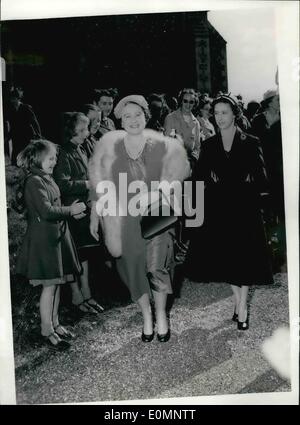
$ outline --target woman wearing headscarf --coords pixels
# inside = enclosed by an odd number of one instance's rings
[[[249,314],[247,310],[247,302],[248,290],[251,285],[268,284],[273,283],[273,278],[261,210],[264,197],[267,196],[268,188],[263,157],[260,144],[258,139],[245,133],[238,128],[236,123],[239,113],[238,105],[231,97],[223,95],[214,100],[212,106],[218,129],[217,134],[203,142],[199,159],[194,171],[193,180],[198,181],[204,181],[205,188],[204,203],[204,224],[193,231],[185,265],[186,273],[192,280],[202,282],[224,282],[230,284],[234,295],[235,302],[233,319],[237,324],[239,330],[246,330],[249,326]]]
[[[100,143],[96,146],[94,155],[90,163],[90,178],[95,198],[98,202],[93,204],[91,219],[91,233],[98,240],[98,230],[100,220],[104,234],[106,246],[110,252],[116,259],[117,269],[122,279],[129,289],[133,301],[137,302],[141,309],[144,321],[142,335],[142,341],[149,342],[153,340],[154,334],[154,327],[150,301],[153,295],[155,309],[158,341],[163,342],[169,341],[170,333],[166,312],[167,295],[172,293],[171,279],[172,275],[173,243],[173,232],[171,227],[146,240],[142,237],[141,226],[141,215],[130,213],[129,206],[135,195],[128,191],[129,185],[133,184],[138,181],[145,184],[140,200],[147,199],[154,181],[158,183],[164,181],[171,183],[175,180],[182,182],[189,172],[189,166],[185,151],[179,142],[153,130],[145,129],[146,122],[149,117],[148,104],[142,95],[132,95],[124,98],[118,103],[114,111],[116,118],[121,119],[123,130],[112,131],[103,136]],[[124,213],[102,214],[101,221],[97,212],[101,214],[101,209],[97,208],[103,198],[97,192],[99,182],[111,181],[116,189],[117,199],[117,210]],[[121,189],[126,177],[128,183]]]

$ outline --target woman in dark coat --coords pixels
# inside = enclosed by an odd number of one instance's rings
[[[270,184],[270,194],[269,213],[267,219],[267,223],[269,234],[277,237],[278,243],[273,255],[273,266],[275,270],[280,271],[281,267],[286,268],[286,246],[285,223],[284,200],[283,154],[282,149],[281,124],[280,115],[280,100],[277,90],[268,90],[264,95],[261,104],[261,112],[253,118],[251,134],[258,137],[261,141],[263,153],[266,165],[266,168]]]
[[[100,109],[96,106],[92,104],[86,104],[81,108],[81,112],[87,116],[89,120],[88,131],[89,131],[89,135],[85,140],[81,146],[84,150],[86,154],[88,159],[93,155],[94,149],[96,144],[100,137],[97,137],[98,131],[100,127],[101,121],[101,113]]]
[[[208,282],[226,282],[231,284],[235,299],[235,307],[233,320],[238,321],[238,329],[248,329],[247,298],[249,285],[258,284],[271,284],[273,280],[261,211],[263,197],[267,195],[267,181],[262,153],[258,139],[243,132],[234,124],[238,114],[238,108],[234,100],[228,96],[222,96],[213,101],[213,109],[219,130],[216,135],[202,143],[201,152],[194,174],[194,180],[205,182],[204,221],[203,226],[193,230],[190,246],[185,266],[187,275],[195,281]]]
[[[64,142],[60,150],[56,166],[53,173],[56,182],[60,189],[62,197],[62,201],[64,205],[71,205],[75,200],[79,200],[85,203],[88,207],[84,216],[79,220],[69,219],[70,230],[77,248],[80,260],[82,264],[83,272],[81,276],[81,288],[77,282],[71,284],[72,292],[72,303],[81,311],[85,313],[89,312],[96,314],[103,311],[103,307],[98,304],[92,297],[89,284],[88,261],[91,252],[90,248],[99,248],[99,244],[94,240],[89,231],[90,211],[89,193],[88,160],[87,155],[82,145],[89,134],[88,128],[89,120],[83,113],[77,112],[69,112],[64,114],[64,134],[63,138]]]
[[[39,123],[33,110],[31,105],[25,104],[22,102],[23,94],[23,90],[19,87],[12,87],[9,93],[9,101],[5,108],[5,121],[8,120],[9,124],[9,140],[11,140],[10,158],[13,165],[16,165],[16,160],[17,156],[26,146],[31,140],[41,138],[41,131]]]
[[[38,140],[29,144],[18,156],[18,165],[28,172],[24,187],[24,201],[27,208],[28,225],[19,256],[17,266],[17,273],[27,277],[33,286],[43,285],[40,301],[41,327],[41,334],[46,337],[46,341],[54,348],[63,349],[68,348],[68,344],[60,338],[69,338],[73,335],[58,323],[58,310],[60,294],[60,285],[66,282],[74,281],[79,274],[81,270],[75,247],[69,231],[66,221],[71,216],[75,218],[80,216],[87,207],[82,203],[74,202],[69,206],[61,206],[59,189],[52,178],[53,169],[56,162],[56,145],[46,140]]]

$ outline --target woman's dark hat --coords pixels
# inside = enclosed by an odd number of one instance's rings
[[[223,101],[231,103],[234,107],[237,107],[238,105],[238,103],[232,96],[223,94],[214,99],[213,104],[214,105]]]

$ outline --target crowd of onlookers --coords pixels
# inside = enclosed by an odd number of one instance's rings
[[[147,123],[147,127],[163,133],[168,136],[180,138],[186,149],[192,168],[198,158],[201,147],[201,142],[216,134],[217,127],[212,109],[212,103],[214,99],[222,95],[221,90],[213,97],[208,93],[201,93],[193,89],[182,89],[177,96],[168,95],[160,93],[151,93],[146,97],[151,115]],[[260,101],[253,100],[245,104],[241,95],[233,96],[239,108],[240,113],[237,122],[238,127],[245,132],[256,136],[260,139],[269,180],[271,194],[270,223],[277,228],[278,222],[284,223],[284,205],[283,170],[279,96],[277,90],[268,90],[262,97]],[[88,159],[91,157],[95,143],[107,132],[113,130],[121,128],[121,122],[114,117],[113,108],[120,96],[117,88],[93,89],[87,94],[86,101],[77,112],[67,112],[63,114],[63,124],[61,140],[52,140],[55,144],[62,145],[67,134],[72,130],[71,126],[76,124],[82,114],[88,118],[86,139],[83,145]],[[39,111],[34,111],[32,106],[23,102],[24,90],[20,87],[12,86],[4,92],[3,106],[4,116],[4,144],[6,163],[16,165],[16,157],[32,139],[44,138],[44,132],[39,123]],[[285,249],[285,237],[282,229],[279,236]]]
[[[24,90],[19,87],[10,87],[4,100],[4,142],[6,165],[20,166],[28,170],[35,169],[34,174],[39,175],[36,165],[41,163],[44,170],[48,167],[48,174],[53,175],[55,183],[49,186],[53,193],[53,198],[51,202],[55,202],[59,192],[64,210],[59,210],[60,216],[69,216],[68,223],[78,256],[73,261],[81,272],[78,278],[70,284],[72,292],[72,306],[81,312],[97,314],[104,310],[93,297],[89,282],[89,258],[94,249],[99,249],[99,243],[91,236],[89,227],[91,206],[89,196],[91,185],[89,179],[88,163],[93,154],[95,146],[106,133],[121,128],[121,123],[112,112],[119,95],[117,89],[93,89],[83,105],[78,110],[63,113],[61,140],[51,140],[59,147],[58,151],[46,140],[36,114],[31,106],[23,102]],[[269,181],[270,199],[264,209],[266,224],[269,231],[270,244],[276,240],[279,253],[279,267],[285,264],[285,231],[284,208],[283,171],[279,96],[277,90],[268,90],[260,102],[252,101],[245,107],[242,96],[228,96],[235,109],[235,125],[243,131],[259,138]],[[147,98],[150,115],[146,117],[146,127],[178,139],[185,149],[192,171],[198,162],[202,143],[209,143],[209,139],[220,131],[212,108],[216,99],[227,95],[219,91],[213,98],[207,93],[200,93],[191,88],[183,88],[176,97],[152,92]],[[50,336],[50,345],[57,345],[56,336],[58,334],[66,338],[73,338],[71,334],[57,323],[53,332],[52,324],[46,326],[44,334]],[[45,289],[43,301],[45,306],[58,304],[58,291],[52,293],[53,286],[50,278],[49,287]],[[187,246],[180,229],[176,236],[178,258],[186,252]],[[36,264],[35,254],[25,260],[32,268],[45,267]],[[41,161],[39,150],[47,152],[49,164]],[[35,187],[34,179],[31,187],[41,195],[44,190]],[[40,144],[31,145],[30,140],[41,140]],[[34,285],[42,284],[38,278]],[[56,184],[59,189],[55,196]],[[33,198],[32,202],[41,202]],[[34,214],[34,206],[30,213]]]
[[[21,87],[11,86],[6,92],[4,99],[4,143],[6,158],[10,163],[15,164],[17,155],[28,143],[32,139],[40,138],[44,134],[39,123],[38,116],[30,105],[23,103],[24,91]],[[241,112],[238,123],[239,127],[246,132],[253,133],[262,139],[263,135],[263,127],[269,127],[280,118],[279,106],[272,107],[274,98],[278,99],[278,95],[272,89],[265,93],[261,102],[252,100],[245,106],[241,94],[235,97]],[[95,89],[87,96],[87,101],[78,112],[84,113],[97,128],[95,135],[98,139],[108,131],[120,128],[120,123],[115,118],[112,112],[119,95],[117,88]],[[148,102],[151,115],[146,127],[166,133],[166,116],[180,108],[180,95],[176,97],[158,93],[151,93],[146,97]],[[222,94],[220,90],[213,99],[208,93],[200,93],[193,89],[189,89],[193,95],[194,101],[191,111],[200,124],[200,139],[205,140],[216,133],[216,124],[211,109],[211,105],[214,99]],[[266,116],[267,124],[261,118]]]

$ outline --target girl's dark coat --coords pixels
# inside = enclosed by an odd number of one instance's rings
[[[24,198],[27,209],[28,226],[24,238],[17,264],[17,272],[25,276],[29,279],[49,279],[60,278],[67,274],[79,274],[81,270],[74,244],[67,226],[66,220],[70,215],[70,208],[61,206],[60,193],[59,189],[51,176],[38,169],[33,168],[26,180],[24,192]]]

